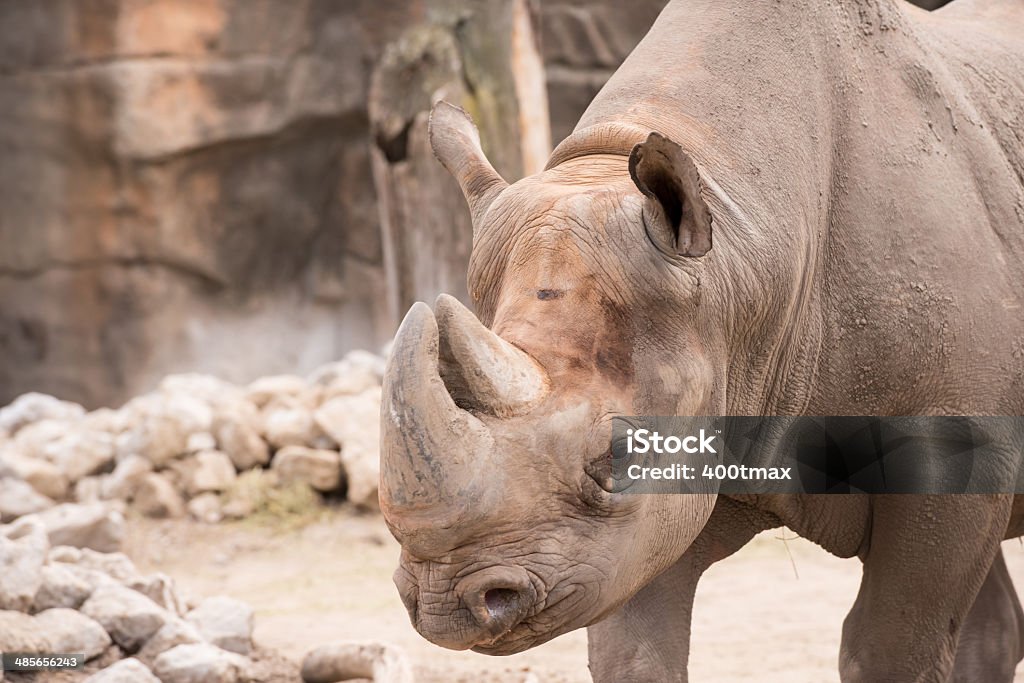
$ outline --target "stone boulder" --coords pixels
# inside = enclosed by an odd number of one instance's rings
[[[161,473],[155,472],[149,472],[144,474],[139,478],[133,500],[133,507],[146,517],[161,518],[173,518],[182,517],[185,513],[185,502],[175,485],[165,476]]]
[[[186,620],[193,625],[205,640],[225,650],[247,656],[252,650],[252,639],[254,612],[248,604],[226,596],[219,596],[206,599],[186,615]]]
[[[30,485],[24,481],[10,477],[0,477],[0,522],[8,522],[19,518],[23,516],[43,511],[52,508],[55,504],[53,500],[39,493]]]
[[[52,563],[42,567],[41,572],[42,582],[33,599],[32,610],[38,612],[53,608],[61,608],[78,609],[93,592],[93,585],[76,571],[60,563]]]
[[[208,643],[180,644],[168,650],[157,657],[153,666],[153,670],[162,683],[236,683],[244,678],[251,664],[246,657],[226,651]]]
[[[168,650],[183,644],[196,644],[204,641],[195,626],[180,618],[174,617],[166,622],[145,644],[137,654],[140,659],[150,665],[154,663],[157,657]]]
[[[302,482],[321,492],[329,492],[338,489],[342,481],[342,468],[338,451],[313,449],[302,446],[286,446],[277,452],[272,461],[272,468],[277,474],[281,483]]]
[[[376,508],[380,472],[379,465],[379,420],[381,393],[379,386],[356,395],[348,396],[337,396],[324,403],[314,414],[319,427],[341,445],[341,459],[347,482],[347,498],[361,507]]]
[[[70,609],[57,608],[44,611],[36,615],[30,615],[14,611],[0,611],[0,652],[61,653],[82,653],[90,660],[103,653],[111,643],[110,637],[98,623],[77,611]]]
[[[134,658],[128,658],[116,662],[87,678],[84,683],[161,683],[159,679],[153,674],[149,668],[138,659]]]
[[[101,480],[100,497],[105,500],[118,499],[129,501],[133,499],[140,481],[146,474],[153,471],[153,465],[149,460],[139,455],[131,454],[121,459],[112,472]]]
[[[44,583],[43,568],[50,546],[43,523],[36,517],[30,516],[21,519],[12,524],[0,527],[0,610],[15,610],[26,611],[32,603],[34,597]]]
[[[102,552],[113,552],[119,550],[124,537],[125,521],[123,514],[103,503],[76,504],[68,502],[49,509],[38,515],[45,525],[51,544],[55,546],[62,545],[91,549]]]
[[[276,449],[291,445],[310,446],[323,434],[314,419],[310,407],[295,398],[279,397],[263,408],[263,433],[267,441]]]
[[[93,619],[101,625],[119,646],[129,652],[135,652],[171,618],[170,614],[151,600],[140,593],[127,587],[119,585],[108,585],[97,588],[80,610],[83,614]]]
[[[43,457],[57,466],[68,479],[73,482],[85,477],[113,469],[116,451],[114,436],[108,432],[75,427],[60,437],[49,442],[43,448]]]
[[[63,498],[67,495],[69,487],[68,478],[58,466],[41,458],[27,456],[12,446],[0,447],[0,476],[12,476],[28,483],[33,489],[42,495],[54,500]]]
[[[404,652],[395,646],[377,642],[342,642],[318,647],[311,651],[304,657],[301,670],[302,680],[306,683],[334,683],[356,679],[368,679],[375,682],[398,683],[413,683],[412,669]]]
[[[236,477],[235,466],[227,455],[219,451],[203,451],[187,458],[176,465],[175,469],[182,475],[182,481],[185,490],[190,497],[209,492],[220,492],[229,489],[234,482]]]
[[[20,396],[7,406],[0,410],[0,431],[12,435],[16,434],[24,426],[47,419],[64,420],[73,420],[85,415],[85,409],[79,404],[61,400],[49,395],[35,392],[29,392]]]

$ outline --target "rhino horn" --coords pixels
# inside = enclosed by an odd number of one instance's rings
[[[383,381],[381,415],[381,463],[380,502],[386,521],[396,530],[415,528],[424,520],[440,518],[456,507],[462,507],[482,495],[481,473],[486,471],[486,457],[494,451],[492,437],[480,420],[455,404],[440,375],[438,354],[439,338],[436,320],[427,304],[418,302],[410,309],[397,333]]]
[[[547,379],[545,373],[531,357],[484,326],[474,314],[453,297],[442,293],[437,299],[435,308],[440,334],[439,354],[441,375],[449,391],[460,406],[500,417],[508,417],[524,413],[536,405],[547,394]]]
[[[479,227],[485,214],[493,201],[509,184],[497,173],[483,152],[478,131],[468,114],[463,109],[442,100],[432,108],[428,128],[428,135],[434,155],[456,179],[467,201],[471,212],[474,229]]]

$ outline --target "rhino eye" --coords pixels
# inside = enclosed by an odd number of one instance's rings
[[[584,469],[589,478],[603,490],[610,493],[614,491],[614,481],[612,475],[612,466],[614,449],[610,448],[599,457],[589,462],[585,465]]]

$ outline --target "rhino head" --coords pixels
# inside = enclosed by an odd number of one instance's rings
[[[485,159],[473,123],[462,110],[441,102],[432,114],[430,137],[436,155],[460,183],[473,216],[474,240],[468,283],[479,318],[453,298],[442,295],[433,307],[416,303],[400,327],[384,380],[380,505],[390,530],[403,547],[395,581],[417,631],[439,646],[508,655],[602,619],[680,557],[707,520],[715,501],[711,495],[639,496],[611,492],[607,478],[612,418],[620,415],[717,414],[723,400],[718,343],[701,307],[701,258],[711,247],[711,219],[694,162],[673,142],[654,133],[626,154],[596,154],[569,161],[509,186]]]

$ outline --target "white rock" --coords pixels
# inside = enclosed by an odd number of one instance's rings
[[[187,610],[183,600],[178,596],[173,579],[164,573],[157,573],[146,577],[140,581],[132,582],[127,585],[148,597],[160,606],[177,616],[183,615]]]
[[[123,409],[129,416],[131,427],[117,438],[117,450],[119,459],[133,454],[145,457],[159,468],[175,457],[188,452],[188,438],[195,433],[209,433],[212,427],[213,412],[209,405],[197,397],[183,393],[158,392],[133,399]]]
[[[111,509],[103,503],[80,504],[66,503],[49,509],[39,514],[39,518],[44,522],[51,545],[67,545],[82,548],[89,548],[102,552],[113,552],[119,549],[123,540],[125,522],[123,514],[116,510]]]
[[[188,495],[193,496],[208,492],[217,492],[227,490],[234,482],[237,475],[235,468],[230,458],[225,454],[219,451],[202,451],[182,462],[180,472],[183,476],[183,482]]]
[[[217,446],[216,438],[210,432],[197,432],[189,435],[186,446],[187,452],[194,453],[209,450],[215,450]]]
[[[134,508],[147,517],[158,518],[177,518],[185,515],[185,502],[175,486],[161,473],[149,472],[142,475],[137,482],[133,502]]]
[[[412,669],[404,652],[395,646],[378,642],[343,642],[317,647],[305,656],[302,665],[301,672],[303,683],[332,683],[354,679],[363,679],[391,683],[413,683]]]
[[[223,517],[219,496],[215,493],[203,493],[189,501],[187,506],[190,516],[199,521],[209,524],[214,524],[220,522]]]
[[[16,434],[24,426],[46,419],[75,419],[84,415],[85,411],[82,406],[71,402],[60,400],[52,396],[34,392],[21,395],[8,406],[0,410],[0,429],[12,435]]]
[[[309,408],[292,399],[279,398],[266,406],[263,411],[263,432],[268,442],[275,448],[282,448],[289,445],[309,445],[322,433],[317,425]]]
[[[184,395],[204,402],[211,406],[231,402],[245,400],[245,392],[240,387],[213,376],[196,373],[185,373],[166,376],[161,382],[159,388],[161,393],[176,395]]]
[[[102,500],[103,482],[107,475],[101,475],[99,476],[91,476],[85,477],[77,481],[74,486],[74,501],[78,503],[94,503]]]
[[[129,426],[128,417],[123,411],[106,408],[100,408],[89,412],[78,422],[82,427],[96,431],[106,432],[111,434],[116,435],[122,432]]]
[[[172,617],[151,637],[137,654],[139,658],[150,664],[162,653],[181,644],[193,644],[202,642],[202,638],[197,629],[191,624],[180,618]]]
[[[119,585],[108,585],[97,588],[81,608],[82,613],[96,621],[103,626],[117,644],[129,652],[134,652],[161,628],[172,617],[169,613],[151,600],[135,590]]]
[[[349,500],[363,507],[376,508],[380,470],[379,459],[379,417],[381,393],[378,387],[354,396],[338,396],[324,403],[315,413],[315,418],[319,426],[341,445],[341,459],[347,483],[347,496]]]
[[[186,615],[186,620],[196,627],[202,637],[207,641],[223,649],[245,655],[251,653],[254,612],[249,605],[241,601],[225,596],[219,596],[206,599]]]
[[[115,456],[115,439],[110,433],[80,428],[73,428],[62,436],[46,444],[43,448],[43,456],[58,467],[70,481],[77,481],[83,477],[107,471],[112,468]]]
[[[54,506],[54,501],[39,493],[26,482],[19,479],[7,477],[0,479],[0,522],[9,522],[22,516],[43,511]]]
[[[73,554],[64,552],[65,545],[51,550],[50,561],[76,565],[76,566],[101,572],[121,584],[133,586],[142,582],[143,578],[139,573],[130,559],[122,552],[98,552],[88,548],[77,549],[77,553]]]
[[[94,674],[85,680],[85,683],[161,683],[157,677],[137,658],[128,658],[116,662],[110,666]]]
[[[42,567],[42,583],[35,595],[32,605],[32,611],[39,612],[54,608],[63,608],[78,609],[93,592],[93,586],[85,579],[66,565],[61,563],[53,563]]]
[[[112,473],[103,479],[100,493],[103,500],[114,499],[131,500],[134,496],[140,480],[148,473],[153,470],[153,464],[147,459],[138,455],[129,455],[119,461]]]
[[[27,425],[19,430],[12,442],[14,448],[28,457],[35,458],[43,458],[45,447],[50,443],[63,437],[72,429],[78,427],[78,422],[70,420],[47,419]]]
[[[102,626],[88,616],[74,610],[65,608],[54,608],[39,613],[35,616],[37,625],[47,634],[52,653],[84,653],[87,660],[102,654],[112,642]]]
[[[57,466],[41,458],[27,456],[11,445],[0,449],[0,472],[7,472],[16,477],[23,480],[39,493],[51,499],[61,499],[67,495],[69,484],[68,479]]]
[[[0,527],[0,609],[5,610],[10,609],[24,611],[29,608],[37,591],[43,583],[43,566],[50,546],[43,523],[36,516],[28,516],[12,524]]]
[[[296,375],[287,374],[262,377],[250,383],[246,389],[246,396],[257,407],[262,408],[275,399],[284,396],[295,398],[299,398],[309,390],[309,385],[305,379]]]
[[[374,377],[377,385],[381,383],[384,373],[386,363],[385,358],[364,350],[353,350],[346,354],[342,360],[329,363],[319,367],[312,372],[307,379],[312,384],[328,387],[344,381],[346,377],[351,377],[367,375]]]
[[[259,415],[254,409],[250,414],[226,413],[218,415],[214,421],[214,433],[218,449],[227,454],[238,471],[243,471],[264,465],[270,461],[270,449],[259,432]]]
[[[111,643],[110,637],[98,623],[84,615],[71,609],[57,608],[44,611],[34,616],[12,611],[0,611],[0,651],[9,652],[54,653],[82,653],[90,660],[103,653]]]
[[[332,491],[340,487],[342,471],[339,454],[335,451],[311,449],[303,446],[287,446],[277,452],[272,461],[272,469],[276,471],[281,482],[288,483],[297,481],[305,483],[317,490],[324,492]]]
[[[162,683],[238,683],[250,666],[250,662],[246,657],[220,649],[208,643],[179,645],[165,652],[156,658],[153,669]]]

